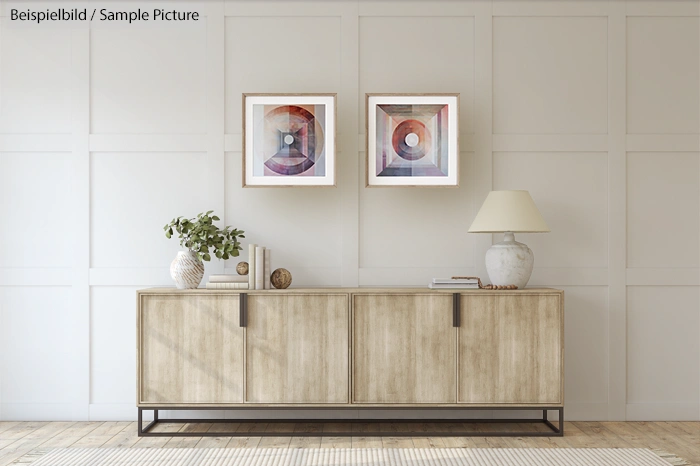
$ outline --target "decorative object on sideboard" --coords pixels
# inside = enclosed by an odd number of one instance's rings
[[[261,246],[257,246],[255,249],[255,289],[260,290],[264,289],[264,284],[265,270],[264,263],[265,247]]]
[[[237,263],[236,270],[239,275],[244,275],[242,276],[248,275],[249,270],[249,266],[248,262],[242,261],[242,262]]]
[[[478,278],[474,277],[454,277],[450,278],[434,278],[428,287],[431,289],[477,289],[481,287]]]
[[[457,186],[459,171],[458,124],[459,106],[459,94],[366,94],[366,186]]]
[[[282,268],[278,268],[271,274],[270,281],[272,286],[277,289],[284,289],[288,288],[291,284],[292,280],[292,276],[290,272],[286,269]]]
[[[336,94],[243,94],[243,187],[260,186],[335,186],[336,140]]]
[[[206,289],[248,289],[248,277],[236,274],[214,274],[209,276],[209,281],[206,285]]]
[[[204,265],[202,261],[210,261],[212,251],[217,258],[225,260],[238,256],[241,249],[239,238],[244,238],[243,231],[227,226],[223,229],[218,228],[213,222],[221,220],[211,211],[198,214],[196,218],[186,219],[181,216],[174,219],[164,226],[165,236],[170,239],[177,232],[180,244],[187,251],[179,251],[169,270],[178,289],[192,289],[198,287],[204,275]]]
[[[508,285],[495,285],[491,284],[483,285],[479,277],[463,276],[456,276],[451,278],[454,280],[472,280],[477,282],[477,288],[487,290],[514,290],[518,289],[517,285],[512,284]]]
[[[264,281],[263,285],[264,289],[271,289],[271,249],[265,247],[263,264],[264,270]]]
[[[254,291],[255,287],[256,269],[255,251],[258,244],[249,244],[248,249],[248,258],[249,270],[248,274],[249,282],[249,289]]]
[[[528,233],[549,232],[550,230],[536,206],[528,191],[520,190],[512,191],[491,191],[487,197],[468,231],[472,233],[504,233],[504,241],[495,244],[487,251],[485,259],[487,272],[493,285],[500,286],[515,285],[519,288],[524,288],[530,278],[534,264],[534,256],[528,245],[515,241],[514,232]]]

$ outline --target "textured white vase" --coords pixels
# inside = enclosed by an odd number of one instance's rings
[[[497,285],[515,285],[520,289],[524,288],[530,278],[534,264],[534,256],[528,245],[515,241],[513,232],[506,232],[504,235],[504,241],[493,245],[486,253],[485,259],[486,269],[492,284]]]
[[[204,275],[204,264],[193,251],[180,251],[171,264],[170,273],[178,289],[193,289],[198,287],[201,282]]]

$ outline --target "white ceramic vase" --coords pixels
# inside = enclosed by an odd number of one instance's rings
[[[204,265],[194,252],[188,250],[179,252],[171,264],[170,273],[178,289],[194,289],[198,287],[201,282],[204,275]]]
[[[497,285],[515,285],[520,289],[524,288],[530,278],[534,264],[534,256],[528,245],[515,241],[513,232],[506,232],[504,236],[504,241],[495,244],[486,252],[485,261],[486,269],[492,284]]]

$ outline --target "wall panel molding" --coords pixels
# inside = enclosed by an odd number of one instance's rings
[[[90,204],[90,159],[89,144],[90,122],[90,30],[85,28],[72,30],[71,52],[72,62],[72,122],[73,170],[74,176],[72,181],[74,201],[73,248],[74,259],[73,270],[73,315],[66,322],[70,329],[67,340],[71,346],[74,366],[67,369],[72,373],[74,383],[72,420],[80,421],[89,420],[90,380],[90,298],[89,275],[91,243],[90,222],[91,215]]]
[[[72,286],[74,282],[72,275],[73,271],[72,267],[50,268],[6,268],[4,267],[0,269],[0,286]]]
[[[700,15],[700,3],[696,0],[626,0],[626,12],[627,16],[643,16],[666,17],[678,16],[681,17],[690,17]]]
[[[545,0],[493,0],[493,16],[549,16],[553,17],[576,16],[607,16],[608,12],[608,2],[597,1],[585,2],[574,0],[559,0],[552,2]]]
[[[626,139],[626,148],[628,152],[695,152],[700,151],[700,135],[696,134],[627,134]]]
[[[627,201],[626,180],[626,149],[625,145],[626,121],[626,67],[627,57],[625,4],[621,2],[610,2],[610,15],[608,19],[608,119],[609,147],[608,160],[609,206],[608,210],[609,226],[608,234],[609,260],[608,274],[609,280],[609,401],[608,420],[625,421],[625,406],[627,394],[627,380],[626,333],[627,329],[626,258],[627,239],[626,210]]]
[[[91,134],[89,137],[89,148],[90,152],[206,152],[210,143],[208,135],[158,134]]]
[[[700,269],[696,268],[627,268],[626,279],[627,286],[700,286]]]
[[[608,135],[558,135],[512,134],[493,134],[493,152],[608,152]]]
[[[0,152],[71,152],[73,140],[71,134],[0,134]]]

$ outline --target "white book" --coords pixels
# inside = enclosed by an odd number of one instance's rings
[[[206,285],[206,289],[248,289],[249,287],[248,282],[242,283],[238,282],[238,283],[233,282],[225,283],[211,283],[211,282]]]
[[[256,264],[255,275],[255,289],[258,290],[264,289],[264,255],[265,247],[259,246],[255,248],[255,260]]]
[[[249,280],[247,276],[243,275],[223,274],[217,274],[213,275],[210,275],[209,280],[210,283],[245,283],[247,284]]]
[[[440,278],[433,278],[433,279],[432,283],[437,284],[471,284],[475,283],[478,284],[478,279],[462,279]]]
[[[249,247],[249,258],[248,256],[249,270],[248,277],[249,287],[250,291],[255,289],[255,270],[256,272],[255,263],[255,252],[257,245],[255,244],[250,244]]]
[[[430,289],[477,289],[479,288],[478,284],[438,284],[430,283],[429,286]]]
[[[271,249],[266,248],[264,252],[264,289],[271,289],[271,284],[270,280],[271,274]]]

